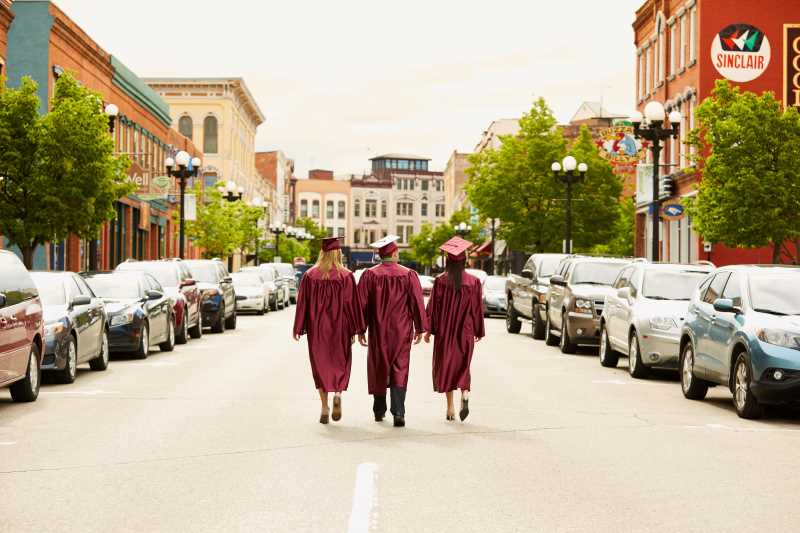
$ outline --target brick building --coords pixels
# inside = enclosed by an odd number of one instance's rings
[[[636,99],[640,112],[648,102],[655,100],[664,103],[667,111],[679,110],[683,116],[680,139],[667,141],[659,162],[662,175],[671,175],[675,181],[675,196],[663,200],[662,205],[679,204],[681,199],[695,194],[695,184],[699,177],[688,171],[690,150],[684,143],[688,132],[695,126],[694,112],[698,104],[710,94],[716,80],[726,78],[743,89],[758,93],[771,90],[787,104],[794,105],[792,89],[794,67],[793,60],[797,55],[786,36],[800,23],[800,0],[764,0],[760,2],[741,0],[648,0],[637,11],[633,26],[636,50]],[[661,259],[672,263],[708,259],[719,265],[754,262],[771,263],[771,249],[733,249],[713,243],[709,252],[692,227],[691,217],[684,214],[660,219]],[[638,256],[651,252],[650,239],[653,217],[648,205],[652,196],[651,169],[642,165],[637,180],[637,224],[635,250]]]
[[[9,86],[17,86],[23,76],[30,76],[38,83],[42,114],[48,111],[56,79],[64,72],[71,72],[81,84],[100,93],[105,103],[113,103],[120,109],[113,133],[117,152],[128,154],[132,161],[129,177],[139,187],[136,193],[121,199],[116,203],[117,218],[104,225],[96,240],[85,241],[72,236],[60,243],[51,243],[36,250],[34,261],[36,269],[76,270],[112,268],[127,258],[145,259],[177,255],[178,245],[172,216],[175,185],[171,179],[165,177],[164,160],[173,149],[184,149],[194,156],[203,156],[189,141],[172,129],[168,106],[119,60],[104,50],[53,3],[45,0],[17,0],[13,5],[14,19],[9,31],[6,57]],[[197,253],[190,244],[187,248],[189,256]]]
[[[6,71],[6,60],[8,37],[8,31],[13,20],[13,14],[11,8],[11,0],[0,0],[0,75],[5,75]]]

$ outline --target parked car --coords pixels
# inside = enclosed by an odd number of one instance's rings
[[[686,399],[704,399],[709,386],[722,385],[730,388],[737,413],[742,418],[758,418],[763,414],[763,405],[782,404],[795,404],[800,401],[800,268],[792,267],[747,265],[720,268],[706,279],[692,298],[680,340],[681,356],[680,362],[682,391]]]
[[[37,287],[43,307],[44,333],[44,354],[41,371],[54,373],[60,383],[73,383],[77,377],[77,365],[88,362],[92,370],[103,371],[107,369],[109,358],[108,319],[103,301],[94,294],[81,276],[71,272],[32,272],[31,275]]]
[[[433,286],[434,282],[434,278],[432,276],[422,275],[418,275],[423,295],[424,296],[430,296]]]
[[[180,260],[145,261],[128,260],[122,263],[117,267],[117,271],[126,271],[137,270],[146,272],[153,276],[161,285],[172,303],[176,324],[176,344],[184,344],[188,342],[189,337],[196,339],[201,337],[203,324],[201,309],[201,296],[200,291],[187,266]]]
[[[299,288],[302,278],[306,271],[313,267],[313,264],[308,264],[304,263],[300,264],[295,263],[294,267],[295,271],[295,275],[296,285]]]
[[[507,312],[507,303],[505,290],[506,284],[506,277],[502,276],[488,276],[483,285],[483,293],[482,297],[483,305],[483,311],[485,316],[500,315],[506,316]]]
[[[253,311],[260,315],[266,314],[269,307],[270,290],[261,275],[257,272],[239,272],[231,275],[235,294],[237,301],[237,312]]]
[[[264,264],[257,266],[246,267],[241,270],[243,272],[253,272],[259,275],[267,286],[270,291],[269,308],[274,311],[284,308],[288,303],[288,299],[285,281],[280,277],[272,264]]]
[[[203,325],[210,327],[212,332],[221,333],[228,329],[236,329],[236,300],[231,277],[222,261],[213,260],[188,260],[184,262],[187,266],[201,293],[201,309]]]
[[[272,265],[276,270],[278,274],[285,282],[285,289],[287,292],[287,298],[286,302],[292,304],[296,303],[297,290],[298,286],[296,281],[294,268],[292,264],[288,263],[273,263]]]
[[[612,286],[621,270],[632,261],[628,259],[584,257],[576,257],[561,262],[560,271],[551,277],[547,295],[545,333],[545,342],[549,345],[559,345],[562,353],[574,353],[578,345],[599,345],[600,329],[600,318],[606,298],[612,291]]]
[[[169,352],[173,350],[175,345],[175,320],[170,300],[157,280],[149,274],[139,271],[125,272],[115,271],[113,272],[90,272],[81,274],[95,295],[101,298],[105,304],[109,323],[108,334],[110,353],[133,353],[135,357],[143,359],[147,357],[153,344],[158,344],[161,351]]]
[[[0,387],[9,387],[12,399],[17,402],[28,402],[37,400],[40,386],[40,373],[44,346],[43,311],[37,288],[26,268],[16,255],[6,250],[0,250]]]
[[[545,338],[545,312],[550,278],[556,271],[561,261],[569,256],[565,254],[554,254],[545,253],[531,255],[526,262],[520,275],[511,275],[507,278],[505,291],[507,300],[506,328],[509,333],[519,333],[521,329],[521,323],[520,318],[531,320],[533,337],[540,340]]]
[[[636,262],[622,269],[613,286],[614,290],[606,298],[600,321],[600,364],[606,367],[615,367],[621,353],[629,357],[629,373],[636,378],[645,378],[651,367],[668,368],[677,368],[679,356],[679,344],[681,328],[685,320],[692,294],[713,268],[701,265],[657,264],[641,262]]]
[[[483,285],[487,279],[488,275],[485,271],[479,269],[475,269],[467,268],[465,272],[472,275],[477,278],[481,283]]]

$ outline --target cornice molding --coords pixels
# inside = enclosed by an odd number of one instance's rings
[[[88,58],[95,66],[100,68],[109,79],[113,76],[113,69],[111,63],[110,55],[93,43],[89,43],[70,27],[63,19],[56,17],[53,26],[52,31],[67,41],[74,49],[78,51],[80,57]]]

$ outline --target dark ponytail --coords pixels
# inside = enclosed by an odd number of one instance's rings
[[[457,291],[462,287],[462,275],[465,269],[465,261],[453,261],[448,258],[446,265],[446,271],[448,279]]]

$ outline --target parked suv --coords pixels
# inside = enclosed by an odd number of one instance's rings
[[[0,249],[0,387],[9,386],[13,401],[28,402],[36,400],[39,393],[44,334],[43,327],[43,311],[38,292],[33,280],[23,264],[13,253]]]
[[[528,319],[532,321],[533,338],[542,340],[545,336],[545,318],[546,298],[549,285],[549,279],[556,271],[561,261],[568,255],[543,253],[544,254],[534,254],[527,260],[520,275],[510,275],[506,284],[507,307],[506,320],[506,328],[509,333],[519,333],[521,329],[520,318]]]
[[[137,270],[149,273],[159,282],[172,303],[176,324],[176,344],[184,344],[188,342],[189,337],[196,339],[202,337],[202,329],[201,296],[200,291],[187,266],[183,261],[177,259],[173,260],[145,261],[128,260],[117,266],[117,271],[128,271]]]
[[[578,345],[598,345],[600,334],[600,317],[603,310],[605,299],[612,291],[612,286],[621,270],[631,263],[630,259],[587,257],[577,257],[562,261],[560,271],[551,277],[547,295],[545,333],[545,340],[548,345],[559,345],[563,353],[574,353]]]
[[[758,418],[763,413],[762,406],[772,404],[797,404],[800,400],[800,267],[760,266],[728,266],[717,270],[702,283],[692,299],[680,340],[681,356],[680,362],[682,391],[686,399],[703,400],[709,386],[722,385],[730,388],[737,413],[742,418]]]
[[[201,292],[201,298],[202,324],[210,326],[212,332],[221,333],[228,329],[236,329],[236,300],[231,277],[223,263],[217,260],[189,260],[184,262],[188,267],[192,276]]]
[[[629,357],[629,373],[636,378],[645,378],[651,367],[677,368],[679,353],[679,343],[681,328],[685,320],[692,294],[714,267],[706,265],[656,264],[642,262],[636,262],[622,269],[613,286],[614,290],[606,298],[601,317],[600,364],[606,367],[615,367],[621,353]]]

